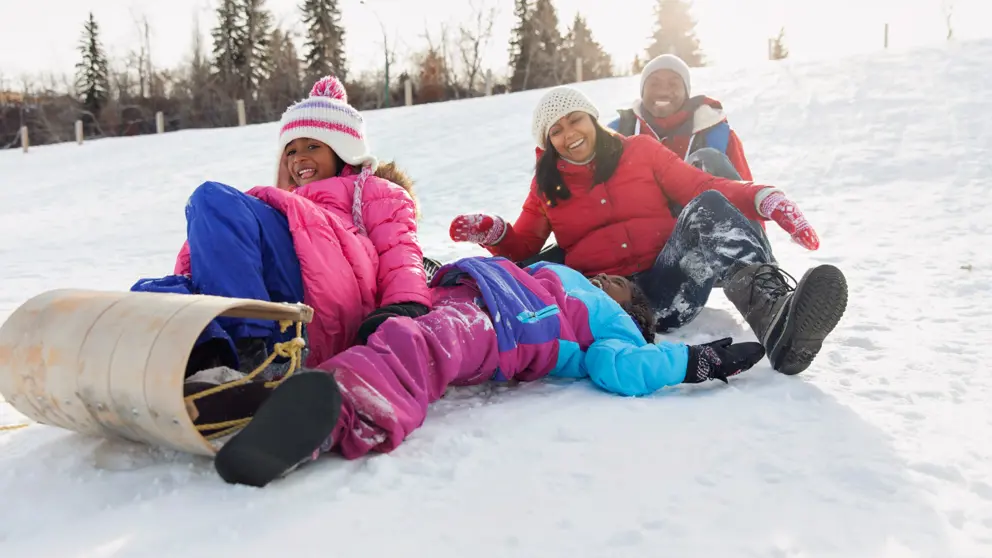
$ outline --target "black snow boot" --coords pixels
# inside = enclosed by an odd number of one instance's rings
[[[332,375],[324,371],[303,369],[278,386],[255,413],[248,425],[223,445],[215,457],[215,469],[226,482],[261,487],[288,473],[303,463],[310,461],[334,429],[341,412],[342,399],[337,382]]]
[[[188,359],[185,376],[189,377],[200,371],[227,365],[224,358],[230,354],[227,341],[222,339],[211,339],[194,347]],[[246,373],[251,372],[267,358],[268,354],[265,338],[242,338],[234,342],[240,366],[239,370]]]
[[[265,387],[265,382],[248,382],[213,393],[192,401],[194,410],[189,411],[195,425],[215,424],[247,418],[254,414],[273,390]],[[183,397],[188,397],[237,379],[237,376],[220,382],[215,378],[204,377],[203,373],[189,377],[183,384]],[[211,368],[206,373],[227,371],[234,374],[238,373],[228,368]],[[210,434],[212,430],[206,430],[203,434]]]
[[[788,375],[798,374],[810,366],[828,334],[835,328],[846,309],[848,294],[846,279],[839,269],[831,265],[821,265],[808,270],[794,288],[785,278],[795,280],[775,264],[754,264],[747,266],[733,274],[724,287],[725,294],[742,315],[764,347],[773,369]]]

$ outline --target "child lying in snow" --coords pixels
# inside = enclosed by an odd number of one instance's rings
[[[478,384],[492,380],[532,381],[548,376],[589,379],[605,391],[628,396],[646,395],[669,385],[727,378],[750,368],[765,355],[760,343],[732,343],[731,338],[696,346],[667,342],[652,344],[651,310],[643,293],[631,282],[619,276],[600,275],[589,279],[562,264],[538,263],[523,270],[504,258],[466,258],[442,267],[432,280],[433,311],[418,318],[397,317],[384,322],[363,346],[351,347],[319,365],[318,370],[302,369],[276,388],[255,413],[252,421],[221,448],[214,462],[218,473],[228,482],[262,486],[332,448],[351,460],[373,451],[390,452],[423,423],[429,404],[439,399],[447,387]],[[240,405],[200,410],[221,421]],[[209,405],[209,397],[197,402]]]

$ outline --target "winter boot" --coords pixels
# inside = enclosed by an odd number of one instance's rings
[[[808,368],[821,348],[824,340],[838,323],[846,309],[848,294],[846,279],[839,269],[831,265],[822,265],[808,270],[795,287],[786,282],[786,277],[796,281],[775,264],[753,264],[742,268],[731,276],[724,288],[725,294],[740,312],[766,350],[768,358],[774,369],[786,375],[798,374]]]
[[[185,376],[190,377],[200,371],[225,366],[225,359],[230,353],[227,341],[223,339],[211,339],[194,347],[187,361]],[[248,338],[234,340],[235,348],[240,365],[239,369],[243,372],[247,373],[252,371],[266,359],[268,355],[265,338]]]
[[[244,338],[236,341],[235,343],[240,363],[239,370],[248,375],[261,365],[269,356],[267,340],[260,338]],[[260,374],[257,379],[261,381],[269,381],[281,378],[287,373],[291,363],[289,359],[282,357],[276,357]],[[299,358],[300,366],[306,361],[310,351],[306,324],[302,328],[302,337],[304,345]]]
[[[293,375],[275,389],[258,410],[249,424],[220,448],[215,459],[215,469],[226,482],[261,487],[293,470],[298,466],[315,458],[315,454],[332,433],[341,412],[342,398],[336,381],[332,375],[324,371],[304,369]]]
[[[263,382],[248,382],[206,395],[191,402],[190,415],[195,425],[217,424],[251,417],[272,391]],[[184,398],[242,378],[246,375],[229,367],[221,366],[199,371],[185,380],[183,387]],[[209,434],[210,430],[203,433]]]

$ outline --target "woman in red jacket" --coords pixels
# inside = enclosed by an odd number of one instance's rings
[[[842,271],[827,264],[810,269],[794,287],[786,280],[793,278],[778,268],[756,222],[773,220],[806,249],[816,250],[820,240],[797,206],[775,188],[716,177],[688,164],[652,138],[641,136],[625,138],[600,126],[598,110],[581,91],[564,85],[548,90],[535,109],[532,130],[538,146],[536,172],[519,218],[511,225],[499,216],[482,214],[459,215],[450,225],[451,239],[478,243],[493,254],[517,261],[535,257],[553,231],[567,265],[590,277],[600,274],[627,275],[650,297],[657,314],[659,331],[669,331],[692,321],[705,304],[718,281],[765,348],[773,368],[788,375],[806,370],[847,307],[847,285]]]

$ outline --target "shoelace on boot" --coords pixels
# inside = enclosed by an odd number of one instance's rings
[[[774,297],[780,297],[795,291],[798,282],[795,278],[783,270],[774,265],[768,264],[764,264],[758,268],[753,278],[748,305],[750,307],[753,303],[756,288]],[[794,284],[790,285],[786,278],[790,279]]]

